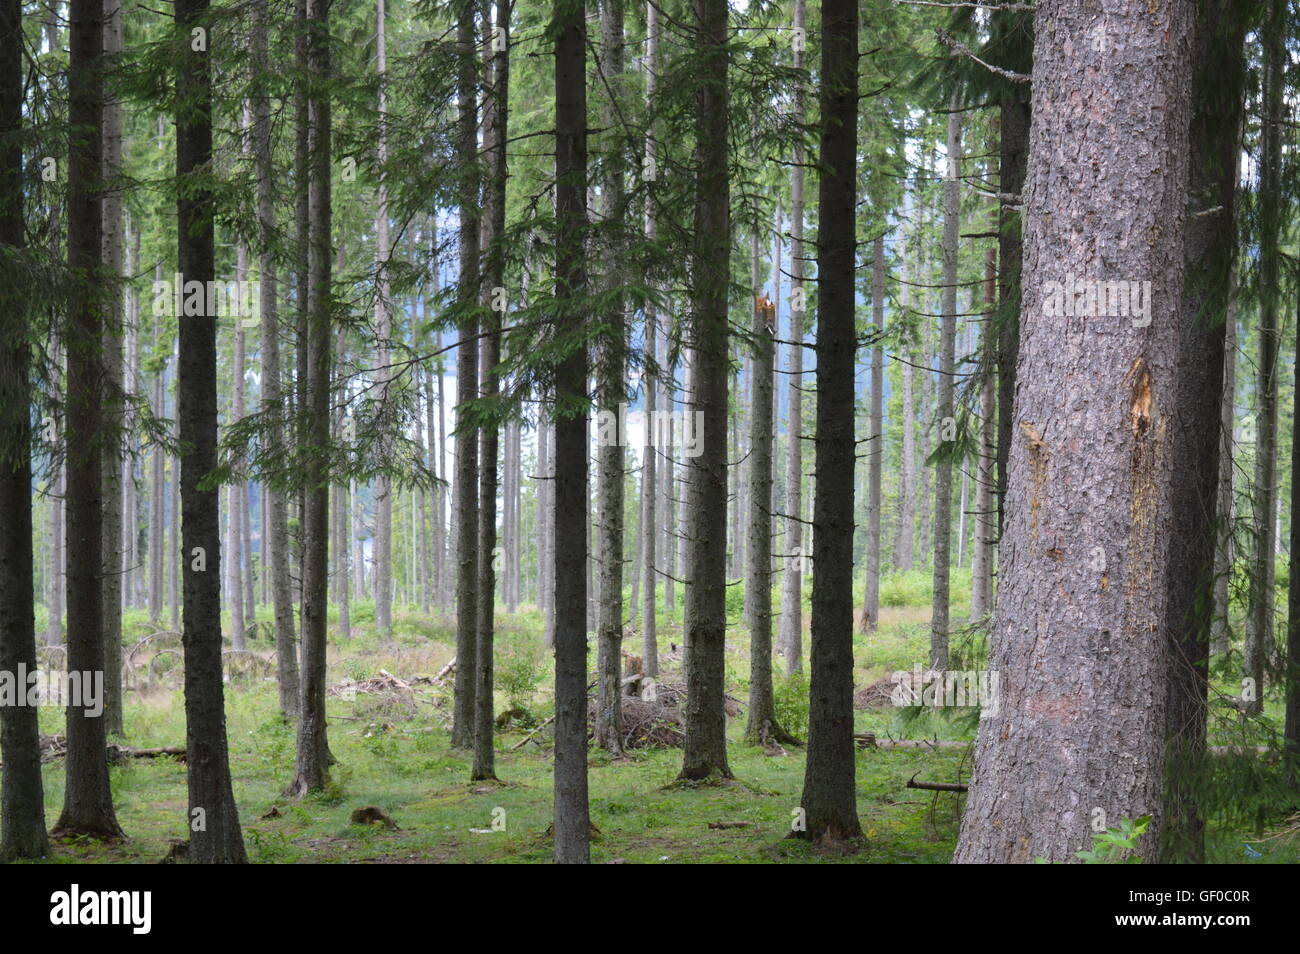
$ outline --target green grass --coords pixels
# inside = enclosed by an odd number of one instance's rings
[[[420,705],[416,715],[367,695],[328,698],[330,746],[337,759],[328,793],[296,802],[281,795],[293,772],[295,733],[279,719],[275,683],[258,681],[227,686],[227,721],[235,792],[250,858],[253,862],[548,862],[551,848],[545,833],[551,820],[552,772],[548,735],[513,752],[525,731],[517,728],[497,734],[497,772],[502,784],[469,782],[469,758],[449,746],[450,691],[438,692],[438,706]],[[638,751],[617,762],[593,748],[589,763],[593,861],[639,863],[946,863],[955,844],[962,797],[905,788],[908,778],[951,781],[970,777],[966,749],[861,751],[856,755],[858,807],[866,842],[862,851],[846,855],[825,853],[786,836],[803,784],[804,750],[793,747],[781,757],[743,743],[744,713],[729,724],[731,783],[674,786],[681,750]],[[187,832],[185,766],[169,759],[133,759],[110,769],[118,819],[129,838],[120,844],[59,843],[52,862],[156,862]],[[382,669],[404,679],[437,673],[454,654],[454,635],[441,617],[422,617],[413,607],[395,613],[393,639],[383,642],[373,631],[373,604],[352,604],[353,638],[331,640],[328,681],[369,678]],[[1269,863],[1300,861],[1295,840],[1256,840],[1277,827],[1281,801],[1270,774],[1236,764],[1218,789],[1225,822],[1212,821],[1207,845],[1211,861]],[[855,683],[859,688],[928,658],[928,571],[889,576],[881,588],[903,602],[884,606],[878,632],[855,635]],[[531,609],[497,619],[498,709],[520,704],[538,721],[552,713],[551,658],[541,645],[541,614]],[[883,737],[972,740],[978,723],[973,710],[890,709],[857,710],[854,728]],[[179,692],[158,689],[127,695],[127,743],[141,748],[183,743],[184,705]],[[749,686],[748,634],[739,625],[729,630],[726,647],[728,693],[743,701]],[[776,674],[780,717],[799,733],[806,731],[806,679]],[[63,794],[63,762],[45,768],[47,816],[57,817]],[[391,815],[399,830],[350,825],[353,809],[374,805]],[[983,635],[973,630],[952,643],[967,668],[979,668]],[[125,620],[126,646],[150,630],[143,613],[131,612]],[[62,710],[41,709],[42,732],[62,732]],[[680,642],[679,629],[668,623],[661,629],[661,649]],[[969,573],[954,579],[954,606],[969,593]],[[1221,739],[1261,731],[1215,725]],[[750,822],[745,828],[709,829],[710,822]],[[271,642],[260,637],[249,649],[268,654]],[[664,678],[677,679],[677,662],[667,661]],[[1265,718],[1280,715],[1271,700]]]

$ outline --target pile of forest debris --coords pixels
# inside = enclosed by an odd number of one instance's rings
[[[678,683],[661,682],[654,684],[653,691],[635,695],[622,696],[622,748],[627,749],[682,747],[685,739],[684,707],[686,696],[686,685]],[[742,711],[739,701],[726,695],[723,706],[729,719],[734,717]],[[595,699],[589,705],[589,718],[595,719]]]

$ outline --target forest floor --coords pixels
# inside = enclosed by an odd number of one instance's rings
[[[314,863],[549,862],[552,766],[548,726],[524,741],[553,711],[549,655],[541,645],[541,619],[534,610],[497,618],[497,710],[524,708],[523,724],[498,731],[496,769],[500,782],[469,782],[469,755],[449,747],[450,678],[436,685],[433,679],[454,656],[454,635],[445,619],[411,610],[395,613],[393,637],[381,643],[373,633],[373,604],[354,605],[352,639],[333,632],[329,663],[329,740],[336,759],[328,792],[297,802],[280,794],[293,774],[295,733],[279,716],[276,686],[256,666],[226,687],[233,784],[251,861],[265,863]],[[681,760],[680,748],[632,749],[619,760],[593,748],[589,771],[594,863],[947,863],[955,845],[962,795],[906,788],[909,779],[943,782],[968,781],[968,749],[861,749],[857,755],[858,804],[866,844],[850,855],[824,851],[787,836],[803,785],[804,750],[791,745],[778,752],[743,743],[744,713],[729,718],[731,782],[673,785]],[[878,697],[890,671],[910,670],[928,656],[928,607],[906,578],[894,590],[884,588],[881,629],[855,638],[855,683],[859,690],[876,683],[875,707],[858,707],[854,731],[889,738],[973,740],[978,716],[973,709],[899,709]],[[118,819],[128,838],[114,845],[67,841],[56,846],[50,862],[158,863],[186,833],[186,767],[172,758],[127,758],[110,769]],[[1300,837],[1263,838],[1285,826],[1281,814],[1268,812],[1270,787],[1259,771],[1243,767],[1221,782],[1239,796],[1221,823],[1210,822],[1209,861],[1289,864],[1300,860]],[[141,748],[184,745],[182,694],[167,685],[176,676],[165,635],[148,641],[136,654],[139,688],[127,693],[125,745]],[[797,676],[777,679],[778,716],[798,735],[806,733],[806,681]],[[743,710],[748,678],[748,634],[739,627],[727,636],[728,692]],[[680,665],[680,629],[669,620],[659,635],[665,662],[660,683],[672,684]],[[55,758],[45,766],[46,815],[56,817],[62,802],[63,762]],[[983,638],[974,629],[953,640],[956,668],[977,668]],[[375,806],[397,826],[352,823],[355,810]],[[152,629],[140,612],[127,617],[128,649]],[[62,709],[41,710],[42,733],[63,732]],[[268,637],[249,643],[253,655],[270,659]],[[954,600],[968,598],[968,573],[955,589]],[[624,641],[628,652],[639,652],[638,636]]]

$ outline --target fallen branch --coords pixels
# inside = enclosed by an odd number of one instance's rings
[[[905,788],[945,792],[967,792],[968,788],[967,784],[961,783],[923,782],[917,782],[914,775],[906,784]]]
[[[539,732],[548,725],[554,721],[555,717],[554,714],[540,724],[517,743],[511,747],[511,752],[520,748],[533,738]]]

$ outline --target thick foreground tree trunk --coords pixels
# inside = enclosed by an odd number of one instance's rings
[[[1171,450],[1183,265],[1193,9],[1187,4],[1140,10],[1121,0],[1086,5],[1078,0],[1047,0],[1036,8],[1030,177],[1025,198],[1026,222],[1020,351],[1000,585],[989,666],[999,677],[995,697],[985,701],[971,786],[955,857],[956,862],[1073,861],[1096,827],[1151,815],[1151,829],[1137,853],[1153,860],[1160,832],[1168,657],[1167,593]]]

